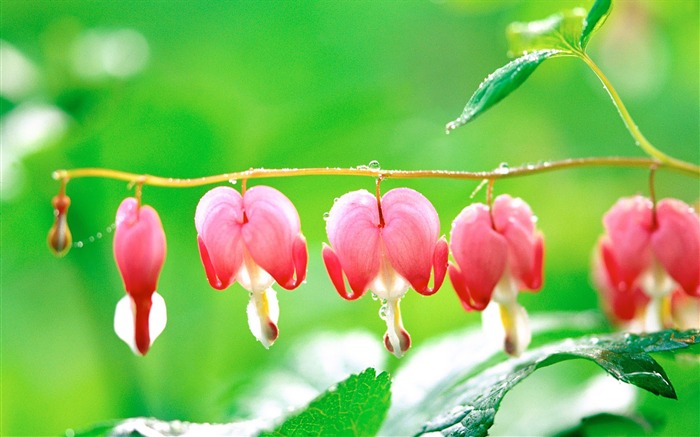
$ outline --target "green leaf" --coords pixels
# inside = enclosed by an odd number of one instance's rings
[[[648,419],[640,416],[625,415],[605,413],[601,413],[583,418],[579,424],[572,428],[561,432],[556,435],[558,437],[578,437],[604,435],[642,435],[649,434],[653,430],[654,426]]]
[[[514,57],[537,50],[557,50],[571,54],[576,53],[580,48],[580,42],[586,16],[586,11],[581,8],[574,8],[550,16],[541,20],[529,22],[515,22],[510,24],[506,31],[509,49],[509,56]]]
[[[314,400],[300,413],[287,419],[284,423],[271,433],[262,435],[269,436],[308,436],[339,435],[364,436],[376,434],[384,419],[390,404],[391,391],[390,393],[391,382],[388,374],[384,372],[378,375],[372,367],[357,375],[353,375],[333,388],[329,389]]]
[[[380,435],[410,435],[418,429],[430,418],[442,411],[442,395],[448,388],[460,383],[490,367],[503,361],[506,356],[502,349],[502,344],[483,334],[482,326],[471,326],[430,340],[419,345],[404,359],[398,371],[394,373],[392,384],[392,402],[387,418],[380,431]],[[571,337],[581,336],[604,329],[605,321],[597,310],[586,312],[556,312],[534,315],[529,318],[533,336],[533,346],[559,341]]]
[[[491,74],[482,82],[467,103],[461,115],[456,119],[450,122],[446,126],[447,133],[469,122],[507,96],[520,86],[545,59],[562,53],[558,50],[538,50],[515,59]]]
[[[153,418],[138,417],[114,422],[101,424],[89,429],[78,432],[74,435],[82,437],[133,436],[179,436],[183,435],[210,436],[230,435],[235,436],[255,436],[265,429],[269,429],[273,425],[272,421],[267,419],[245,420],[222,424],[194,423],[178,421],[163,421]]]
[[[440,409],[421,429],[415,431],[419,434],[437,431],[450,435],[485,436],[493,424],[495,415],[505,394],[521,381],[538,369],[566,360],[581,358],[593,361],[618,380],[636,385],[655,394],[676,399],[675,390],[663,369],[647,352],[673,351],[700,343],[700,330],[682,332],[664,331],[642,336],[618,333],[599,337],[585,337],[575,340],[571,339],[530,351],[519,358],[509,360],[486,370],[476,376],[456,385],[448,387],[431,400],[431,405],[439,405]],[[692,351],[697,353],[698,347]]]
[[[109,421],[111,422],[106,422],[95,425],[88,429],[80,430],[73,435],[80,437],[105,437],[113,435],[113,429],[118,425],[118,421]]]
[[[579,42],[579,46],[583,49],[585,49],[593,33],[601,27],[611,12],[612,0],[597,0],[592,7],[585,19]]]

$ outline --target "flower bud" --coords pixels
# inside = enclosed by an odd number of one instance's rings
[[[52,252],[58,257],[62,257],[69,251],[72,244],[72,236],[67,223],[67,211],[70,204],[70,198],[61,192],[59,195],[53,197],[52,202],[54,209],[54,223],[49,232],[47,238],[48,244]]]

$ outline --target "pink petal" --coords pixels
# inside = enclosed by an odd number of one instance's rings
[[[506,238],[509,248],[509,254],[508,261],[511,274],[519,281],[520,288],[535,290],[539,289],[542,284],[543,250],[543,240],[541,234],[534,229],[534,217],[529,206],[519,198],[513,198],[507,195],[501,195],[496,198],[492,210],[493,219],[496,230]]]
[[[345,194],[338,199],[330,210],[326,224],[328,238],[341,270],[344,271],[354,296],[360,297],[366,290],[369,284],[377,275],[380,267],[380,255],[379,218],[376,198],[366,190],[359,190]],[[328,262],[325,262],[338,293],[345,297],[339,285],[335,261],[331,260],[332,271]]]
[[[216,187],[208,192],[201,198],[196,210],[195,219],[195,224],[198,234],[198,243],[202,260],[210,284],[217,289],[225,289],[231,284],[242,264],[244,247],[241,238],[241,229],[244,219],[242,198],[237,191],[229,187]]]
[[[648,304],[649,298],[642,291],[640,287],[635,287],[631,289],[626,289],[625,283],[619,282],[624,288],[618,288],[615,284],[611,277],[609,268],[603,258],[608,257],[608,262],[613,262],[610,258],[609,252],[606,248],[606,239],[601,237],[593,261],[593,270],[592,274],[594,283],[599,292],[602,304],[609,316],[616,321],[627,322],[634,320],[642,309]]]
[[[675,199],[665,199],[657,204],[656,213],[658,226],[651,238],[651,246],[656,257],[668,273],[683,289],[687,294],[700,297],[700,219],[688,205]]]
[[[471,311],[475,310],[480,311],[485,309],[490,301],[491,295],[489,295],[484,299],[477,301],[475,299],[471,294],[467,286],[464,276],[457,266],[450,263],[448,267],[449,278],[457,295],[463,307],[467,311]]]
[[[149,206],[139,207],[136,198],[127,198],[119,206],[116,218],[116,228],[114,238],[114,255],[127,292],[135,298],[139,296],[150,299],[150,295],[156,290],[158,277],[164,262],[166,247],[165,235],[157,212]]]
[[[347,300],[355,300],[362,296],[366,290],[362,290],[359,292],[351,294],[348,293],[344,281],[342,267],[337,256],[331,247],[323,243],[322,253],[324,264],[328,272],[330,278],[333,284],[340,296]]]
[[[652,205],[650,200],[639,196],[621,199],[606,213],[603,220],[609,240],[607,248],[609,252],[606,256],[611,258],[604,261],[611,266],[613,259],[616,267],[613,279],[624,282],[628,289],[632,287],[640,273],[648,268],[651,264],[652,259],[650,247],[650,239],[652,227]]]
[[[497,231],[504,234],[508,228],[516,226],[524,230],[526,235],[531,235],[534,231],[534,225],[533,214],[529,205],[520,198],[514,198],[506,194],[497,197],[493,202],[492,211],[494,226]]]
[[[389,261],[393,268],[410,283],[415,290],[427,291],[433,263],[433,256],[439,233],[439,219],[437,213],[431,203],[421,194],[414,190],[407,188],[398,188],[388,191],[382,198],[382,209],[385,225],[381,231],[381,235],[384,242]]]
[[[434,294],[439,290],[443,283],[447,272],[449,252],[448,242],[443,236],[438,241],[435,247],[433,255],[433,261],[434,283],[433,287],[429,288],[426,283],[425,289],[415,288],[416,291],[421,294],[427,296]]]
[[[505,238],[496,232],[492,227],[488,206],[481,204],[472,204],[463,209],[453,222],[450,239],[450,247],[461,275],[457,275],[457,271],[453,272],[453,265],[449,269],[450,277],[456,290],[459,286],[471,298],[471,302],[463,302],[474,308],[479,309],[489,301],[496,285],[504,273],[507,261],[508,251],[508,244]]]
[[[253,260],[273,277],[278,284],[285,288],[290,289],[296,288],[304,279],[306,272],[307,255],[305,241],[300,233],[300,223],[298,214],[294,206],[289,199],[276,189],[265,186],[257,186],[246,191],[243,200],[245,213],[248,221],[242,228],[242,238]]]

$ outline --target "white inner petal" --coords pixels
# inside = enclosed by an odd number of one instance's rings
[[[131,297],[127,294],[117,303],[114,320],[114,329],[118,337],[128,345],[134,353],[138,353],[134,338],[135,328],[135,320],[133,307],[134,307]]]
[[[397,358],[401,358],[403,356],[403,352],[401,348],[401,343],[399,335],[399,332],[403,330],[401,315],[399,307],[399,299],[393,299],[386,302],[386,308],[385,317],[387,328],[387,335],[393,349],[393,353]]]
[[[378,274],[370,283],[368,288],[377,296],[388,301],[393,300],[397,300],[404,296],[411,284],[393,268],[387,258],[384,248],[381,249],[380,268]]]
[[[236,275],[235,280],[241,284],[246,290],[253,292],[261,292],[271,287],[275,281],[269,274],[269,273],[257,265],[246,249],[244,255],[244,261]]]
[[[134,353],[140,355],[135,342],[135,306],[131,297],[127,294],[117,303],[114,320],[114,329],[118,337],[128,345]],[[150,345],[162,333],[167,323],[167,317],[165,301],[161,295],[154,291],[152,298],[152,306],[149,315],[149,323]]]
[[[482,313],[482,324],[485,334],[494,341],[503,343],[507,353],[516,356],[520,355],[527,347],[531,340],[531,331],[527,311],[516,301],[519,292],[516,282],[507,269],[496,286],[490,303]]]
[[[270,322],[277,326],[279,315],[279,306],[275,290],[271,288],[261,291],[251,292],[250,300],[247,309],[248,322],[250,330],[256,339],[262,343],[265,348],[269,348],[276,338],[269,338],[269,326]]]
[[[645,294],[653,299],[667,296],[678,286],[675,281],[671,278],[661,264],[655,259],[654,259],[651,266],[645,271],[641,275],[639,280],[642,288]]]
[[[149,324],[150,342],[152,345],[155,340],[163,331],[167,323],[166,305],[163,297],[155,291],[152,296],[152,305],[149,317]]]

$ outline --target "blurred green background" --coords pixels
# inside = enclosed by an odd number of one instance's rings
[[[374,187],[371,178],[307,177],[249,181],[273,185],[297,205],[310,251],[308,282],[294,292],[280,291],[280,340],[267,352],[249,333],[245,313],[247,294],[238,284],[221,293],[210,289],[199,260],[193,218],[197,201],[210,187],[180,189],[145,187],[143,200],[159,211],[167,236],[168,254],[158,287],[168,306],[168,327],[145,358],[134,356],[112,331],[113,311],[124,290],[113,259],[110,231],[118,203],[132,193],[124,182],[83,178],[69,183],[71,229],[78,245],[62,260],[48,251],[45,236],[52,223],[51,197],[59,190],[50,173],[59,168],[102,167],[169,177],[196,177],[252,168],[358,166],[376,160],[386,169],[490,170],[507,161],[511,166],[532,162],[601,155],[641,156],[597,79],[580,61],[567,58],[545,62],[519,91],[471,124],[445,136],[444,124],[456,117],[483,78],[507,61],[504,29],[508,23],[542,18],[561,9],[593,2],[539,1],[431,2],[427,1],[217,2],[151,1],[120,2],[3,0],[1,25],[2,97],[2,435],[57,435],[110,419],[139,416],[222,423],[236,414],[232,401],[263,372],[294,353],[294,340],[312,332],[370,330],[380,343],[385,328],[377,315],[379,304],[368,297],[348,303],[337,296],[324,270],[319,252],[325,237],[323,215],[337,197],[350,190]],[[674,156],[696,163],[700,160],[698,1],[617,1],[608,23],[594,36],[589,51],[615,85],[641,129],[653,144]],[[601,231],[601,216],[619,197],[648,192],[646,171],[636,169],[594,168],[544,174],[496,183],[495,191],[525,198],[537,215],[546,240],[546,285],[541,293],[520,298],[530,313],[597,308],[597,297],[588,280],[589,255]],[[402,302],[404,321],[416,347],[433,336],[479,322],[479,314],[465,314],[448,283],[438,294],[427,299],[411,291]],[[445,235],[477,183],[439,180],[387,180],[382,189],[407,185],[424,193],[437,208]],[[674,409],[685,418],[670,433],[697,433],[698,384],[682,385],[687,371],[697,373],[697,365],[669,362],[671,378],[679,378],[681,403],[645,398],[651,408]],[[661,171],[657,176],[657,195],[693,202],[700,197],[698,180]]]

